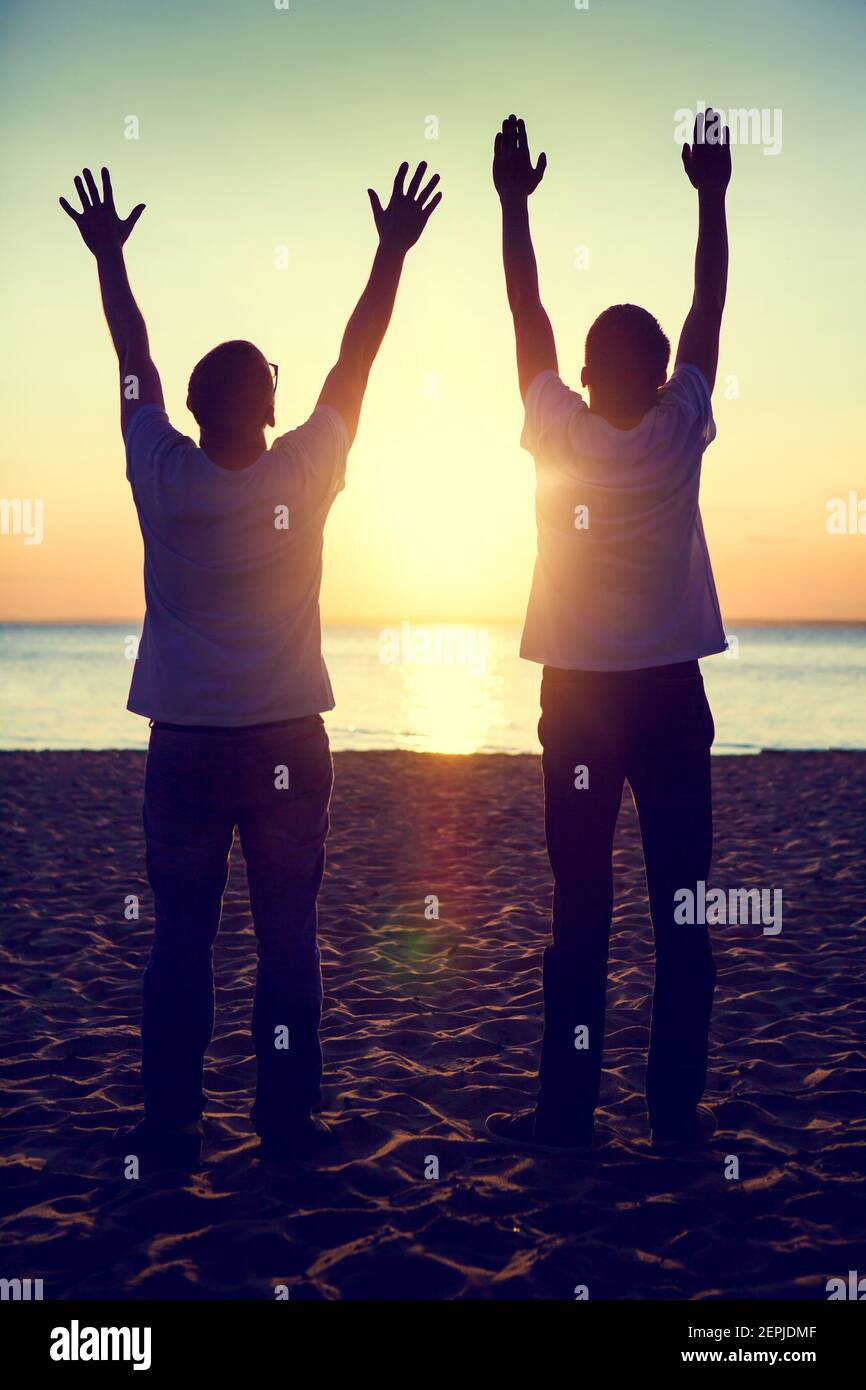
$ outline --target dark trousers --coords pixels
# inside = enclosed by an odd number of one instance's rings
[[[603,1052],[609,939],[613,902],[612,845],[625,780],[630,783],[639,818],[655,943],[655,980],[646,1085],[650,1123],[655,1127],[679,1124],[693,1114],[705,1086],[708,1032],[716,972],[706,926],[676,924],[674,893],[708,878],[712,844],[710,749],[715,732],[697,661],[618,673],[543,669],[539,736],[542,744],[547,847],[555,882],[551,944],[544,953],[543,975],[545,1020],[538,1100],[539,1122],[555,1128],[587,1126],[597,1105]]]
[[[234,829],[237,825],[246,863],[258,958],[252,1031],[257,1063],[257,1090],[252,1115],[258,1133],[277,1133],[297,1123],[320,1098],[322,1059],[319,1037],[322,989],[318,946],[316,900],[323,872],[333,774],[327,734],[319,715],[278,724],[217,731],[157,725],[152,729],[146,768],[144,811],[147,870],[155,902],[155,938],[143,985],[142,1066],[146,1115],[157,1123],[183,1125],[198,1119],[203,1107],[203,1059],[212,1035],[214,1019],[213,943],[217,935]]]

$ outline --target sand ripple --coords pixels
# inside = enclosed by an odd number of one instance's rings
[[[0,754],[4,832],[0,1073],[7,1102],[1,1131],[3,1276],[43,1277],[46,1297],[272,1297],[274,1284],[289,1284],[294,1298],[563,1298],[585,1283],[592,1298],[741,1297],[821,1298],[827,1278],[866,1268],[864,945],[866,754],[780,754],[716,761],[716,885],[782,887],[786,922],[779,938],[745,925],[715,929],[719,975],[708,1098],[720,1121],[716,1144],[698,1157],[672,1159],[649,1154],[642,1097],[652,950],[635,816],[628,798],[616,842],[617,900],[601,1121],[610,1138],[588,1162],[503,1155],[475,1138],[486,1113],[530,1096],[540,1024],[540,956],[551,885],[542,840],[540,766],[532,757],[445,758],[395,753],[339,753],[329,867],[321,900],[328,1113],[339,1133],[339,1149],[320,1167],[276,1172],[259,1166],[247,1116],[254,1074],[248,1030],[254,958],[242,857],[235,852],[217,953],[218,1022],[209,1065],[208,1166],[181,1185],[169,1176],[127,1182],[100,1145],[138,1105],[136,1032],[139,984],[151,927],[140,830],[141,755],[126,752]],[[124,921],[125,895],[141,896],[141,921]],[[740,1180],[724,1179],[725,1155],[739,1156]],[[439,921],[423,916],[429,893],[440,898]],[[439,1159],[439,1179],[424,1177],[431,1156]]]

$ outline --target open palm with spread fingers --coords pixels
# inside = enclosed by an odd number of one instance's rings
[[[439,174],[434,174],[421,189],[421,183],[428,166],[423,160],[418,166],[408,186],[404,191],[404,181],[409,167],[405,160],[399,167],[395,176],[390,200],[384,208],[378,195],[372,188],[368,192],[381,245],[392,249],[406,251],[418,241],[432,213],[442,198],[441,191],[431,195],[439,181]]]
[[[137,205],[124,220],[120,217],[115,208],[109,170],[103,167],[101,171],[102,187],[102,201],[91,169],[85,168],[82,176],[76,176],[74,182],[83,209],[79,213],[62,196],[59,200],[61,206],[76,224],[87,247],[96,256],[123,246],[145,208],[144,204]]]
[[[137,205],[126,218],[121,218],[115,208],[109,171],[102,167],[102,195],[101,199],[91,170],[86,168],[74,181],[81,204],[81,212],[74,209],[63,196],[59,199],[60,205],[77,226],[84,242],[95,258],[103,307],[120,368],[121,406],[121,426],[124,438],[134,414],[144,405],[163,407],[164,401],[159,374],[151,357],[146,325],[132,292],[124,259],[123,246],[144,209],[144,204]]]

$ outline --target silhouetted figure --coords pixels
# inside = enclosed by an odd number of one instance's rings
[[[333,766],[321,713],[335,704],[321,650],[319,607],[323,528],[332,502],[341,489],[370,369],[390,320],[406,252],[418,239],[441,196],[421,163],[404,192],[405,162],[398,171],[387,208],[368,190],[379,238],[369,281],[347,325],[338,357],[308,421],[267,445],[264,429],[273,426],[277,369],[248,341],[223,342],[200,361],[190,376],[187,403],[200,428],[199,445],[170,425],[144,322],[129,286],[122,249],[144,206],[122,220],[115,211],[108,170],[102,169],[102,197],[89,170],[75,180],[82,211],[60,200],[96,258],[103,305],[120,366],[121,421],[130,482],[144,540],[146,616],[127,707],[152,720],[143,803],[147,866],[155,903],[155,938],[143,990],[142,1049],[145,1119],[118,1139],[123,1151],[193,1166],[200,1159],[203,1065],[214,1022],[212,957],[235,826],[245,855],[259,958],[252,1031],[258,1066],[253,1120],[264,1150],[275,1156],[310,1153],[327,1138],[327,1126],[310,1113],[319,1101],[322,1066],[319,1031],[322,996],[315,907],[324,865]]]
[[[542,744],[547,846],[555,881],[551,945],[545,950],[543,972],[545,1022],[537,1102],[534,1110],[488,1118],[488,1133],[517,1146],[579,1148],[591,1144],[602,1062],[610,927],[613,903],[612,844],[625,780],[629,781],[639,816],[656,948],[656,971],[646,1088],[653,1143],[698,1140],[708,1120],[697,1111],[706,1077],[707,1041],[715,974],[707,928],[675,921],[675,893],[708,878],[712,842],[710,748],[715,733],[697,660],[726,646],[698,505],[702,454],[715,433],[710,398],[715,379],[728,264],[725,195],[731,169],[727,134],[712,110],[696,123],[693,147],[683,147],[684,168],[698,193],[699,219],[694,298],[680,337],[674,372],[666,382],[670,345],[654,317],[634,304],[608,308],[589,329],[581,378],[589,403],[560,380],[553,331],[540,299],[527,202],[545,172],[545,155],[532,167],[524,124],[511,115],[496,136],[492,176],[502,204],[504,268],[516,337],[519,382],[527,413],[521,442],[536,458],[538,553],[520,654],[543,665],[539,735]]]

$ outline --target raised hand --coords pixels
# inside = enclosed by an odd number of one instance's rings
[[[389,202],[385,208],[373,188],[368,191],[381,246],[405,252],[418,241],[432,213],[441,200],[441,191],[430,197],[439,180],[439,175],[435,173],[419,192],[421,182],[427,168],[426,161],[419,164],[408,186],[404,192],[404,182],[409,163],[403,161],[396,173]]]
[[[684,144],[682,148],[682,160],[685,171],[692,185],[699,191],[725,191],[731,176],[731,156],[728,130],[718,113],[708,107],[705,113],[699,113],[695,121],[692,145]]]
[[[76,224],[86,246],[97,257],[123,246],[145,208],[144,204],[137,205],[124,220],[119,216],[115,208],[109,172],[104,166],[101,171],[102,185],[102,202],[92,172],[87,167],[83,171],[83,178],[76,175],[74,182],[83,210],[77,213],[63,197],[59,198],[60,205]]]
[[[496,190],[501,200],[510,195],[528,198],[542,180],[546,167],[546,155],[541,153],[535,166],[532,165],[524,121],[512,114],[502,122],[501,132],[497,133],[494,144],[493,179]]]

